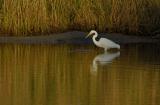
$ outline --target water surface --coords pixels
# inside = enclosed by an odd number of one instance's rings
[[[160,97],[160,49],[158,44],[150,44],[126,45],[122,45],[121,50],[117,52],[110,52],[104,53],[102,49],[97,48],[93,45],[18,45],[0,44],[0,105],[158,105]]]

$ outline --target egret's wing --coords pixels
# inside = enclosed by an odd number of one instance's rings
[[[107,47],[113,47],[117,46],[117,44],[110,40],[105,38],[102,38],[98,41],[100,42],[102,46]]]

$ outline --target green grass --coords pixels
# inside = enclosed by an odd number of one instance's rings
[[[160,29],[160,0],[0,0],[0,26],[1,24],[0,30],[1,36],[7,35],[20,36],[32,35],[32,34],[36,35],[36,33],[45,34],[47,33],[60,32],[74,29],[79,30],[88,31],[92,29],[95,29],[102,32],[117,32],[131,34],[151,34],[155,32]]]

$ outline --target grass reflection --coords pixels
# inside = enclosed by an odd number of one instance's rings
[[[160,85],[160,76],[159,65],[155,65],[144,60],[138,60],[144,57],[140,57],[141,53],[137,48],[128,48],[128,52],[122,50],[120,58],[114,60],[111,64],[102,66],[98,65],[97,75],[92,75],[90,72],[90,68],[93,60],[95,56],[99,54],[99,51],[92,50],[95,49],[87,45],[88,52],[81,52],[80,50],[86,48],[82,46],[77,47],[69,45],[0,45],[0,50],[0,104],[5,105],[102,105],[106,104],[113,105],[150,105],[148,104],[156,105],[159,103]],[[134,49],[135,53],[130,52]]]

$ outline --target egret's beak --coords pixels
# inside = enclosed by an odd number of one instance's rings
[[[88,38],[91,34],[90,33],[84,38]]]

